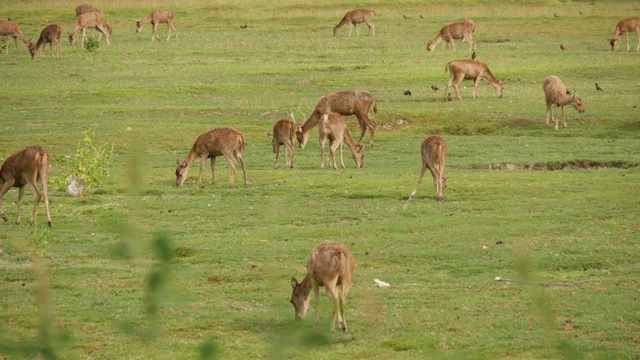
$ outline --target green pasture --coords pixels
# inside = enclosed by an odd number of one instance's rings
[[[15,225],[17,190],[12,190],[2,198],[9,222],[0,224],[0,359],[257,359],[639,359],[640,333],[640,56],[636,32],[630,35],[632,51],[627,52],[625,39],[614,53],[608,42],[619,19],[640,15],[637,1],[376,1],[349,3],[339,1],[259,0],[93,1],[113,27],[110,46],[103,39],[96,51],[69,45],[67,34],[74,24],[76,1],[1,1],[0,18],[10,17],[34,43],[43,27],[54,22],[64,26],[62,57],[30,59],[23,43],[0,55],[0,161],[28,145],[42,145],[51,155],[50,192],[53,226],[48,230],[42,204],[36,226],[27,225],[34,198],[26,191],[21,225]],[[326,93],[353,88],[369,90],[377,99],[375,144],[365,150],[364,169],[357,169],[345,146],[346,170],[321,170],[315,129],[306,149],[296,149],[293,169],[285,169],[283,153],[277,171],[267,131],[290,110],[301,120]],[[330,304],[321,288],[320,319],[296,322],[290,301],[290,278],[303,279],[308,251],[327,238],[348,245],[357,263],[346,310],[350,333],[329,332]],[[220,157],[213,185],[208,162],[201,187],[195,184],[200,163],[196,160],[182,189],[175,186],[176,157],[184,158],[199,134],[218,126],[231,126],[245,134],[249,187],[243,188],[240,168],[234,186],[227,188],[230,166]],[[481,82],[478,99],[472,99],[472,82],[466,81],[459,86],[463,100],[443,101],[448,60],[471,57],[468,44],[456,41],[456,52],[439,45],[433,53],[425,47],[443,25],[470,17],[476,24],[477,55],[506,86],[500,99],[487,81]],[[81,198],[69,197],[58,184],[68,176],[68,162],[88,129],[95,144],[113,146],[115,165],[106,181]],[[434,200],[435,191],[428,173],[414,200],[407,201],[420,173],[420,143],[430,135],[442,135],[448,146],[446,169],[450,174],[442,203]],[[583,99],[585,114],[566,107],[568,128],[546,125],[542,80],[554,74]],[[179,38],[151,42],[151,24],[136,34],[135,22],[156,8],[173,8]],[[346,26],[333,38],[331,29],[349,9],[375,9],[376,37],[368,37],[366,25],[350,37]],[[356,119],[350,117],[350,135],[359,137]],[[377,288],[374,278],[390,283],[390,288]],[[159,24],[159,36],[166,39],[167,25]]]

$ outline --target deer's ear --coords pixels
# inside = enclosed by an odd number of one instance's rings
[[[177,164],[180,165],[181,161],[179,157],[176,159]]]
[[[294,278],[292,277],[291,281],[291,285],[294,290],[295,290],[298,285],[299,285],[298,281]]]

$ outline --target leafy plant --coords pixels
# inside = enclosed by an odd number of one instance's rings
[[[100,44],[96,39],[92,38],[87,38],[84,43],[84,46],[87,51],[92,52],[96,51],[99,48]]]

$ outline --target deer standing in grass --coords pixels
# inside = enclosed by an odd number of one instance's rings
[[[292,292],[291,301],[295,310],[296,319],[303,320],[310,307],[310,296],[313,289],[315,301],[315,321],[318,322],[319,296],[319,286],[324,286],[333,307],[331,331],[334,332],[337,318],[343,331],[348,331],[345,313],[346,298],[351,284],[355,264],[353,256],[345,245],[328,240],[312,249],[309,255],[307,265],[307,274],[300,284],[295,278],[291,279]]]
[[[444,173],[445,159],[447,147],[443,139],[438,136],[432,136],[423,141],[421,146],[422,166],[420,175],[416,185],[409,198],[409,201],[413,199],[428,167],[434,180],[434,185],[436,189],[436,200],[439,201],[443,199],[443,191],[446,186],[448,175]]]
[[[358,168],[364,167],[363,161],[364,155],[363,150],[363,146],[355,143],[351,137],[348,131],[345,117],[336,113],[324,114],[319,124],[319,140],[321,152],[321,163],[320,167],[324,169],[325,144],[327,139],[330,141],[330,155],[328,165],[330,166],[333,164],[334,169],[337,169],[337,163],[335,157],[335,151],[339,148],[341,160],[341,165],[344,170],[345,166],[343,156],[343,147],[345,142],[353,154],[353,158]]]
[[[35,58],[36,53],[34,44],[29,39],[24,36],[19,27],[16,23],[9,20],[0,19],[0,36],[6,37],[6,53],[9,54],[9,38],[13,38],[16,49],[18,48],[17,41],[18,38],[24,42],[30,55],[32,59]]]
[[[445,68],[445,73],[450,72],[450,78],[448,82],[444,93],[446,98],[448,88],[453,85],[455,91],[458,99],[462,99],[459,93],[457,86],[463,79],[468,80],[473,80],[474,82],[473,98],[478,98],[478,87],[481,80],[485,79],[492,83],[496,92],[499,97],[502,97],[503,82],[495,78],[485,63],[479,61],[467,59],[462,59],[460,60],[453,60],[448,62]]]
[[[100,10],[94,6],[93,6],[89,4],[80,4],[82,5],[78,5],[75,9],[76,16],[80,16],[80,15],[93,12],[97,12],[100,13]]]
[[[616,50],[619,46],[619,37],[620,33],[625,33],[628,51],[630,51],[629,38],[629,33],[634,31],[637,32],[639,40],[638,44],[637,51],[640,50],[640,17],[631,17],[618,22],[613,36],[613,37],[609,39],[612,47],[612,51]]]
[[[432,41],[428,42],[427,47],[428,51],[433,51],[438,43],[443,40],[446,41],[445,47],[447,50],[450,43],[455,51],[454,39],[462,39],[463,43],[465,41],[469,42],[470,47],[469,51],[476,50],[476,42],[472,39],[472,35],[475,30],[475,24],[472,20],[469,19],[443,26],[440,31]]]
[[[37,42],[35,47],[36,55],[37,57],[38,50],[42,45],[42,56],[44,59],[45,48],[46,50],[46,44],[50,44],[52,58],[60,58],[62,32],[62,27],[56,24],[51,24],[53,25],[49,25],[43,29]],[[56,46],[56,53],[53,48],[55,42]]]
[[[157,28],[158,24],[162,23],[166,23],[168,27],[169,32],[168,36],[166,40],[169,41],[171,32],[172,28],[173,29],[176,39],[178,38],[177,30],[175,28],[172,24],[172,21],[175,16],[175,11],[168,9],[164,9],[160,10],[153,10],[145,19],[136,21],[136,32],[139,34],[145,24],[150,23],[153,25],[152,41],[156,38],[160,41],[157,32]]]
[[[375,27],[371,20],[372,16],[375,15],[375,12],[371,10],[362,9],[350,10],[352,11],[347,12],[340,22],[334,26],[333,31],[333,35],[335,38],[338,34],[338,30],[343,26],[347,24],[349,25],[349,38],[352,32],[352,26],[353,28],[355,25],[357,36],[359,36],[359,31],[357,27],[357,23],[365,23],[368,27],[370,36],[375,36]]]
[[[310,130],[318,124],[324,114],[335,112],[341,115],[356,115],[361,129],[361,135],[358,144],[360,144],[368,127],[370,134],[370,147],[373,147],[374,126],[368,115],[372,103],[374,107],[374,113],[377,113],[377,105],[375,97],[367,91],[361,90],[345,90],[339,92],[327,94],[320,99],[310,116],[296,129],[296,136],[299,142],[300,148],[305,148],[309,135]]]
[[[580,113],[584,113],[584,108],[582,104],[581,98],[577,96],[575,92],[571,95],[567,94],[565,84],[556,76],[547,76],[543,83],[543,89],[545,94],[546,104],[546,124],[549,125],[549,117],[551,116],[552,121],[555,120],[555,130],[558,130],[558,123],[557,108],[561,106],[564,127],[567,127],[564,108],[565,105],[571,105]],[[556,105],[555,113],[555,117],[551,110],[552,105]]]
[[[76,19],[73,29],[69,34],[69,40],[71,45],[73,45],[75,41],[75,37],[78,30],[80,29],[82,33],[82,45],[85,41],[86,37],[86,32],[85,34],[87,28],[93,28],[97,30],[99,34],[98,42],[100,41],[104,33],[107,43],[110,44],[109,39],[111,35],[112,31],[111,27],[106,21],[103,16],[100,12],[91,12],[79,15]]]
[[[34,206],[30,221],[30,224],[34,225],[37,214],[37,208],[41,199],[41,194],[38,189],[36,181],[40,180],[47,214],[48,226],[52,226],[49,207],[48,193],[47,188],[48,182],[49,156],[41,146],[29,146],[22,150],[13,154],[7,158],[0,169],[0,217],[6,222],[8,218],[4,211],[3,206],[2,197],[13,187],[18,187],[17,216],[16,224],[20,224],[21,206],[26,184],[28,184],[34,197]]]
[[[273,127],[273,135],[269,133],[267,135],[271,140],[273,151],[275,154],[275,168],[278,169],[278,158],[280,145],[284,145],[285,151],[285,160],[287,168],[292,168],[293,166],[294,149],[296,125],[295,118],[292,111],[288,114],[292,120],[286,119],[282,119],[276,122]]]
[[[215,184],[215,161],[217,156],[223,156],[227,161],[231,167],[231,173],[229,187],[233,185],[234,180],[237,167],[234,158],[239,162],[243,171],[245,188],[248,184],[247,176],[244,162],[242,158],[242,152],[245,148],[245,141],[242,133],[232,128],[215,128],[199,136],[188,154],[183,161],[177,158],[176,185],[181,187],[186,179],[192,162],[198,157],[200,158],[200,170],[197,182],[199,186],[202,181],[202,177],[207,158],[211,158],[212,184]]]

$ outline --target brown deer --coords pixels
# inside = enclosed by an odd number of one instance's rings
[[[34,197],[34,206],[30,221],[30,224],[34,225],[37,214],[37,208],[41,199],[41,194],[38,189],[36,181],[40,180],[47,214],[48,226],[53,226],[51,221],[47,188],[48,182],[49,156],[41,146],[29,146],[24,149],[9,156],[5,161],[0,169],[0,217],[6,222],[8,218],[3,209],[2,197],[13,187],[18,187],[17,216],[16,224],[20,223],[21,208],[25,187],[28,184]]]
[[[62,32],[62,26],[55,24],[51,24],[53,25],[49,25],[43,29],[37,42],[35,47],[36,55],[37,57],[38,50],[42,45],[42,56],[44,59],[46,44],[50,44],[52,58],[60,58]],[[55,41],[56,47],[56,52],[54,52],[53,46]]]
[[[564,108],[565,105],[571,105],[580,113],[584,113],[584,108],[582,104],[581,98],[577,96],[575,91],[573,95],[568,95],[566,92],[566,85],[556,76],[549,76],[544,79],[543,88],[545,95],[547,112],[546,113],[546,124],[549,125],[549,116],[551,115],[552,122],[555,119],[555,130],[558,130],[558,123],[557,108],[561,106],[564,127],[567,127]],[[555,117],[551,110],[552,105],[556,105],[555,113]]]
[[[364,167],[363,161],[364,155],[363,150],[363,146],[355,143],[351,137],[348,131],[345,117],[336,113],[324,114],[319,124],[319,140],[321,152],[321,163],[320,167],[324,170],[324,149],[327,138],[330,143],[330,155],[328,165],[331,166],[333,162],[334,169],[337,169],[337,163],[335,157],[335,152],[339,147],[341,160],[341,165],[344,170],[345,166],[343,156],[343,148],[345,141],[353,155],[353,158],[358,168]]]
[[[337,37],[339,28],[347,24],[349,25],[349,38],[351,35],[352,29],[355,25],[357,36],[359,36],[359,31],[357,27],[357,23],[364,23],[369,27],[369,36],[375,36],[375,27],[371,21],[372,16],[375,15],[375,12],[371,10],[362,9],[350,10],[352,11],[347,12],[340,22],[334,26],[333,31],[333,36]]]
[[[111,27],[106,21],[101,13],[97,12],[90,12],[78,16],[74,24],[73,30],[69,34],[69,40],[71,45],[73,45],[75,41],[75,36],[79,28],[82,33],[82,43],[84,43],[86,38],[86,34],[85,32],[87,28],[93,28],[97,30],[99,34],[98,42],[100,41],[103,33],[105,35],[107,43],[110,44],[109,39],[111,35],[112,31]]]
[[[87,13],[96,12],[100,13],[100,10],[94,6],[93,6],[89,4],[80,4],[82,5],[78,5],[75,9],[76,17]]]
[[[631,17],[618,22],[613,36],[613,37],[609,39],[612,47],[612,51],[616,50],[619,46],[619,37],[620,33],[625,33],[628,51],[630,51],[629,40],[629,33],[634,31],[637,32],[639,39],[638,46],[636,50],[640,50],[640,17]]]
[[[372,94],[367,91],[361,90],[345,90],[339,92],[327,94],[320,99],[312,112],[302,125],[298,126],[296,133],[300,148],[305,148],[309,135],[309,131],[317,125],[323,115],[331,112],[335,112],[341,115],[356,115],[361,129],[361,135],[358,144],[360,144],[368,127],[370,134],[370,147],[373,147],[374,126],[368,115],[371,105],[374,104],[374,113],[377,113],[377,106],[376,99]]]
[[[443,139],[438,136],[432,136],[423,141],[421,146],[422,166],[420,175],[416,185],[409,198],[409,201],[413,199],[428,167],[431,172],[436,190],[436,200],[439,201],[443,199],[443,191],[446,186],[448,177],[448,173],[444,174],[445,159],[447,147]]]
[[[271,139],[272,147],[275,154],[275,169],[278,169],[278,158],[280,145],[284,145],[285,151],[285,160],[287,168],[292,168],[293,166],[294,149],[296,125],[295,118],[292,111],[289,114],[292,120],[286,119],[282,119],[276,122],[273,127],[273,134],[267,133],[268,138]]]
[[[474,81],[473,98],[478,98],[478,87],[481,80],[485,79],[492,83],[496,92],[499,97],[502,97],[503,82],[495,78],[485,63],[479,61],[467,59],[462,59],[460,60],[453,60],[448,62],[445,68],[445,73],[450,72],[450,78],[446,85],[445,94],[446,94],[449,87],[453,85],[455,91],[458,99],[462,99],[458,91],[457,85],[464,79]]]
[[[157,28],[158,24],[162,23],[166,23],[168,27],[169,32],[168,36],[166,40],[169,41],[171,30],[173,29],[176,39],[178,38],[177,30],[175,28],[172,24],[172,21],[175,16],[175,11],[168,9],[164,9],[160,10],[153,10],[145,19],[136,21],[136,32],[140,33],[144,25],[148,23],[151,23],[153,27],[152,42],[156,38],[160,41],[157,32]]]
[[[202,177],[207,158],[211,158],[212,184],[215,184],[215,161],[217,156],[223,156],[227,161],[232,169],[230,178],[229,187],[233,185],[236,169],[236,164],[234,158],[239,162],[243,171],[245,188],[248,184],[247,175],[241,152],[245,149],[245,144],[244,135],[240,132],[231,128],[215,128],[199,136],[188,154],[183,161],[177,158],[176,181],[176,185],[181,187],[186,179],[192,162],[198,157],[200,158],[200,170],[197,182],[199,186],[202,181]]]
[[[30,55],[32,59],[35,58],[36,53],[34,43],[33,45],[32,41],[24,36],[19,27],[16,23],[9,20],[0,19],[0,36],[5,37],[6,39],[6,53],[9,54],[9,38],[13,38],[16,49],[18,48],[17,41],[18,38],[24,42]]]
[[[307,274],[300,284],[295,278],[291,279],[292,292],[291,301],[295,310],[296,319],[303,320],[309,310],[311,289],[313,289],[315,300],[315,319],[317,324],[318,319],[319,297],[319,286],[325,287],[333,308],[331,331],[335,331],[336,317],[344,333],[348,331],[345,313],[346,298],[351,284],[353,272],[355,265],[354,259],[347,247],[342,244],[328,240],[312,249],[309,255],[307,265]]]
[[[469,19],[443,26],[440,31],[432,41],[428,42],[427,47],[428,51],[433,51],[438,43],[443,40],[446,41],[445,48],[447,50],[450,43],[455,51],[454,39],[462,39],[463,43],[465,41],[469,42],[470,47],[469,51],[476,50],[476,42],[472,39],[472,35],[475,30],[475,24],[472,20]]]

